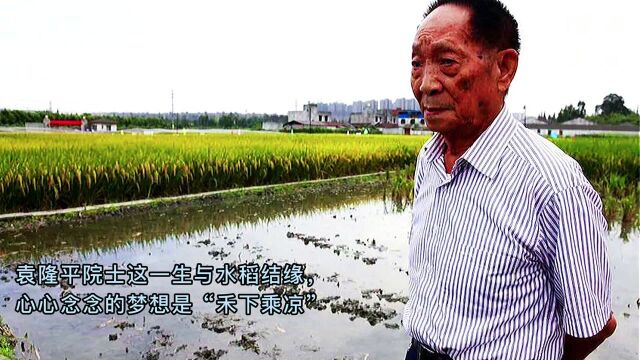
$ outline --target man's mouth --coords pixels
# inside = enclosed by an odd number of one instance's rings
[[[437,115],[445,111],[449,110],[449,108],[445,107],[427,107],[424,112],[424,116],[426,117],[433,116]]]

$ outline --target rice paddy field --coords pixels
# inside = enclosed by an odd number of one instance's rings
[[[127,134],[38,134],[12,133],[0,135],[0,213],[54,209],[202,192],[257,185],[264,185],[304,180],[321,179],[413,167],[418,150],[429,137],[423,136],[364,136],[333,134],[159,134],[151,136]],[[623,211],[614,209],[618,205],[629,207],[636,206],[640,163],[640,148],[636,137],[555,138],[555,143],[578,161],[586,175],[603,196],[608,195],[618,200],[629,199],[620,204],[609,203],[610,211]],[[409,177],[414,173],[406,170]]]
[[[151,136],[124,134],[0,134],[0,212],[42,210],[193,193],[256,185],[260,185],[361,174],[403,167],[413,162],[421,145],[425,141],[425,137],[320,135],[308,134],[158,134]]]
[[[621,234],[622,239],[626,239],[628,234],[627,230],[640,224],[638,214],[640,203],[640,142],[638,137],[595,137],[591,138],[579,138],[574,140],[565,138],[552,141],[579,162],[586,176],[600,195],[603,203],[603,209],[607,220],[621,222],[623,230]]]

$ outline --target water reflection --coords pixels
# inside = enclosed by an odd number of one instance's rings
[[[223,228],[232,225],[246,225],[259,226],[275,220],[357,205],[372,200],[382,200],[385,213],[395,213],[407,211],[411,206],[410,196],[400,196],[383,183],[367,183],[362,186],[345,188],[337,187],[297,191],[287,194],[266,193],[259,195],[228,199],[211,200],[204,204],[189,204],[161,209],[153,209],[124,216],[108,216],[96,221],[52,225],[36,230],[0,234],[0,263],[7,263],[23,261],[37,262],[53,255],[59,256],[72,251],[79,254],[107,252],[119,249],[130,250],[142,244],[160,243],[171,237],[187,237],[196,235],[207,230]],[[625,216],[615,212],[605,212],[610,229],[619,229],[619,237],[628,242],[629,234],[640,226],[637,217]]]
[[[82,223],[70,223],[53,225],[34,230],[0,234],[0,262],[5,263],[23,261],[38,262],[45,258],[73,251],[79,254],[111,252],[117,250],[131,250],[143,244],[162,243],[169,238],[192,237],[209,230],[241,225],[258,226],[265,225],[271,221],[353,206],[384,197],[387,192],[383,183],[364,183],[356,187],[332,186],[293,191],[289,193],[277,193],[267,192],[250,196],[226,199],[213,199],[203,204],[189,204],[161,209],[152,209],[124,216],[106,216],[97,221],[87,220]],[[400,208],[395,204],[385,202],[385,211],[394,212],[402,212],[405,207]]]

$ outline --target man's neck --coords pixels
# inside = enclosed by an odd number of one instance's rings
[[[494,114],[479,122],[471,121],[469,127],[465,129],[459,130],[453,133],[441,133],[446,146],[444,151],[445,161],[445,168],[447,173],[451,173],[454,162],[465,153],[488,127],[493,123],[504,106],[503,102],[497,109],[492,112]],[[478,124],[475,127],[474,124]]]
[[[491,112],[489,114],[486,118],[479,121],[472,120],[467,128],[457,130],[452,133],[441,133],[446,144],[446,148],[445,152],[452,156],[460,157],[466,151],[495,120],[504,107],[504,103],[501,103]]]

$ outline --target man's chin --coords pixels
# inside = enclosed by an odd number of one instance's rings
[[[449,130],[447,125],[450,124],[451,119],[447,119],[439,117],[430,117],[425,119],[425,123],[427,128],[431,131],[436,132],[440,132]]]

